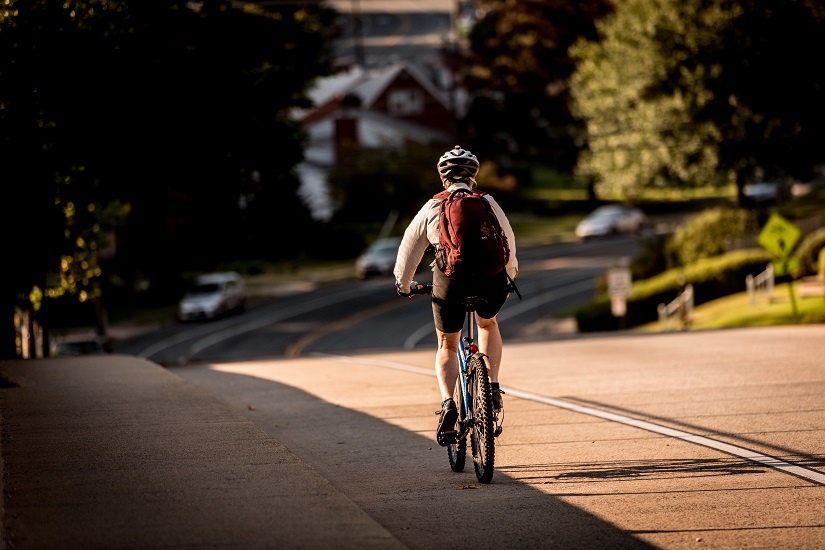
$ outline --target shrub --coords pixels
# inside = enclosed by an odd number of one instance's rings
[[[631,268],[633,280],[639,280],[646,279],[666,271],[668,267],[665,258],[665,251],[670,234],[652,234],[641,237],[637,240],[639,246],[639,250],[633,258],[631,264]]]
[[[794,256],[799,259],[799,276],[808,276],[818,271],[822,275],[822,267],[817,268],[817,263],[820,253],[825,247],[825,227],[816,230],[805,236],[797,248]]]
[[[820,280],[825,284],[825,247],[819,251],[818,268],[818,275]]]
[[[768,252],[760,249],[749,249],[736,251],[703,260],[682,268],[672,269],[651,278],[634,283],[631,295],[628,299],[624,327],[628,328],[656,321],[658,317],[657,305],[670,302],[682,291],[684,284],[692,283],[694,291],[694,304],[698,305],[724,296],[745,291],[745,279],[748,274],[756,274],[764,270],[771,257]],[[620,320],[612,315],[609,296],[601,292],[593,302],[575,310],[573,314],[577,321],[579,332],[614,330],[619,328]]]
[[[665,247],[665,254],[668,267],[672,268],[689,265],[699,260],[723,254],[728,251],[731,243],[734,239],[758,233],[759,229],[756,213],[739,208],[725,207],[717,207],[703,211],[681,226],[677,228]]]

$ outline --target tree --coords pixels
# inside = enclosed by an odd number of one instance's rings
[[[400,145],[387,144],[376,148],[353,146],[344,154],[350,160],[332,171],[328,179],[333,199],[339,206],[333,221],[349,223],[358,222],[383,222],[392,210],[404,217],[412,218],[426,199],[432,197],[440,188],[436,162],[447,146],[424,145],[411,142],[406,142]]]
[[[0,179],[13,198],[5,205],[3,235],[14,241],[6,256],[20,269],[7,270],[12,284],[1,290],[0,356],[10,356],[10,308],[34,286],[46,288],[47,275],[61,273],[61,261],[76,245],[67,238],[67,207],[82,213],[91,205],[124,204],[131,210],[124,226],[118,229],[118,257],[113,265],[127,273],[142,273],[158,288],[186,268],[195,269],[214,264],[226,255],[242,253],[275,257],[295,250],[267,244],[296,224],[308,223],[309,214],[296,195],[298,181],[293,169],[302,159],[303,134],[289,116],[290,108],[308,106],[307,91],[313,80],[334,70],[330,39],[335,13],[318,2],[283,4],[272,10],[224,0],[146,2],[114,0],[50,2],[11,0],[0,11]],[[265,229],[269,234],[250,234]]]
[[[599,22],[600,41],[578,42],[570,51],[579,62],[571,81],[576,113],[587,122],[588,151],[581,159],[577,171],[598,181],[598,191],[633,199],[645,187],[688,187],[736,183],[740,189],[760,173],[772,178],[793,177],[809,180],[816,165],[823,161],[822,144],[825,130],[825,76],[819,70],[798,70],[799,62],[825,47],[825,13],[813,2],[779,1],[767,5],[762,1],[692,0],[630,0],[620,3],[615,14]]]
[[[612,11],[612,2],[605,0],[591,0],[572,2],[557,0],[533,0],[529,1],[489,1],[480,3],[487,14],[471,29],[469,70],[464,77],[464,84],[471,96],[471,103],[465,121],[465,130],[472,138],[471,149],[485,158],[507,160],[540,160],[563,171],[573,170],[580,146],[581,123],[571,114],[568,80],[575,68],[575,61],[568,53],[569,46],[581,38],[592,39],[596,37],[595,21]]]

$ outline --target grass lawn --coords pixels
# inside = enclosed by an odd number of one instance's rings
[[[759,296],[752,305],[746,292],[732,295],[694,307],[691,329],[714,329],[759,326],[825,323],[825,297],[821,293],[822,286],[819,286],[820,294],[808,291],[817,289],[816,284],[797,282],[792,283],[796,305],[795,312],[788,283],[777,285],[774,289],[773,300],[769,302],[764,296]],[[645,332],[657,332],[661,330],[658,323],[651,323],[633,329]]]
[[[517,244],[522,247],[542,245],[575,240],[574,229],[582,218],[580,214],[566,214],[544,217],[516,213],[507,216],[517,237]]]

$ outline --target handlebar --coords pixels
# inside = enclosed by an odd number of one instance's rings
[[[432,283],[419,283],[416,281],[412,281],[410,285],[410,295],[427,294],[432,294]],[[513,279],[507,276],[508,282],[508,292],[514,292],[518,296],[519,300],[523,299]]]
[[[412,281],[410,287],[410,295],[419,294],[432,294],[432,283],[419,283],[415,281]],[[420,286],[422,288],[417,288]]]

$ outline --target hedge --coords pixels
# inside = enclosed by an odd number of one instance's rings
[[[629,328],[658,320],[658,306],[673,301],[681,291],[684,284],[693,284],[694,304],[697,305],[745,290],[745,280],[748,274],[755,275],[763,271],[772,258],[767,251],[760,249],[748,249],[735,251],[722,255],[704,259],[684,267],[669,270],[651,278],[633,283],[631,296],[627,299],[627,311],[623,321],[623,328]],[[610,296],[602,292],[594,301],[575,310],[573,314],[578,324],[579,332],[609,331],[621,328],[622,321],[611,314]]]
[[[818,269],[821,275],[821,269],[817,265],[819,255],[821,250],[825,249],[825,228],[820,228],[806,235],[800,243],[793,255],[799,259],[799,271],[798,276],[802,277],[814,274]]]

